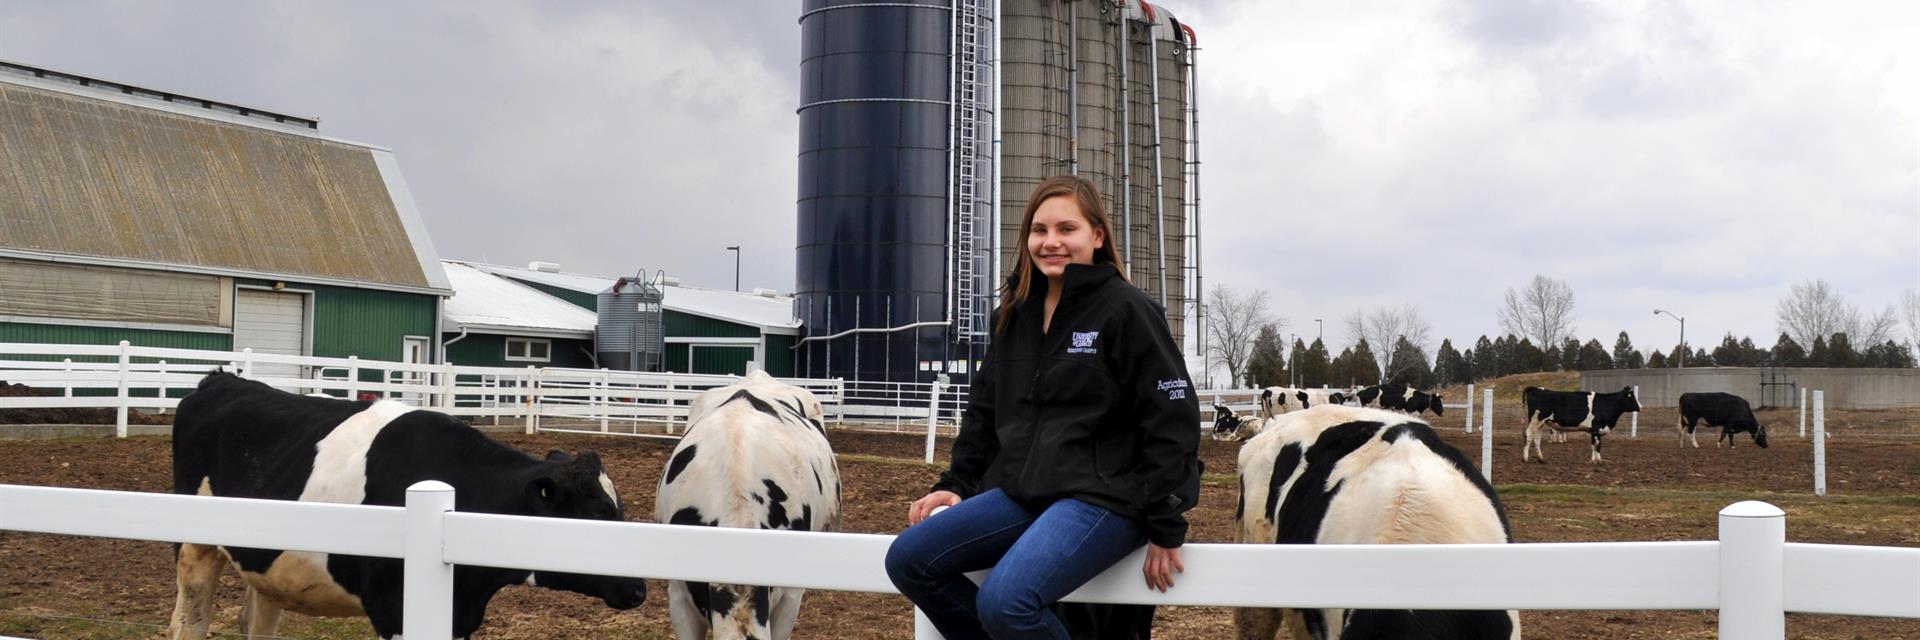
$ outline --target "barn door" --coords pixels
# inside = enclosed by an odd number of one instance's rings
[[[235,351],[251,348],[254,352],[298,356],[307,355],[307,296],[301,293],[250,289],[237,289],[235,303],[233,345]],[[296,378],[303,377],[303,367],[298,365],[271,363],[255,363],[253,373],[256,377],[275,377]]]

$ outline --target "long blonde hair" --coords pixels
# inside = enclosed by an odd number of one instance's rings
[[[1039,184],[1027,201],[1020,228],[1022,240],[1014,268],[1001,288],[1002,303],[996,314],[995,334],[1004,333],[1014,307],[1025,301],[1031,292],[1033,262],[1024,239],[1030,231],[1035,214],[1040,205],[1051,198],[1070,196],[1074,198],[1089,226],[1104,238],[1103,247],[1094,250],[1093,260],[1095,264],[1113,264],[1126,278],[1126,270],[1117,249],[1118,239],[1111,229],[1103,202],[1095,186],[1087,180],[1074,175],[1064,174],[1049,178]]]

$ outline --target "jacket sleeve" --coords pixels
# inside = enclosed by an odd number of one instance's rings
[[[995,357],[997,340],[990,344],[983,365],[975,372],[969,390],[968,405],[963,414],[960,431],[953,445],[949,469],[941,474],[939,481],[934,484],[931,491],[951,491],[967,499],[981,492],[983,476],[998,453],[999,445],[994,414],[996,379],[999,372]]]
[[[1200,423],[1197,390],[1193,388],[1182,354],[1174,342],[1163,315],[1153,304],[1129,305],[1125,343],[1121,347],[1120,382],[1125,390],[1122,411],[1130,414],[1143,432],[1141,464],[1130,472],[1131,486],[1144,488],[1143,519],[1149,541],[1165,549],[1182,546],[1189,526],[1184,514],[1197,503],[1202,470],[1198,455]]]

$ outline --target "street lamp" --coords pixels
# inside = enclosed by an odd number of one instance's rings
[[[1668,311],[1656,309],[1652,311],[1656,315],[1665,314],[1678,320],[1680,324],[1680,347],[1678,350],[1679,363],[1678,368],[1685,368],[1685,361],[1688,349],[1687,345],[1684,338],[1685,318]]]
[[[1324,328],[1323,319],[1315,319],[1319,329],[1318,334],[1318,339],[1323,342],[1324,336]]]
[[[734,289],[737,293],[740,289],[739,279],[740,265],[740,246],[729,246],[725,249],[734,252],[736,257]]]
[[[1297,387],[1297,374],[1299,351],[1297,344],[1297,334],[1289,333],[1289,346],[1292,353],[1289,360],[1290,383],[1289,387]]]

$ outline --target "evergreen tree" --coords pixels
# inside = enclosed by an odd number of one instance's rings
[[[1376,357],[1365,339],[1360,339],[1353,348],[1353,359],[1346,372],[1349,381],[1336,380],[1334,384],[1346,384],[1358,386],[1380,384],[1382,380]]]
[[[1298,384],[1304,388],[1317,388],[1323,385],[1335,384],[1331,362],[1326,347],[1321,340],[1317,339],[1303,349],[1304,353],[1296,363],[1298,370]]]
[[[1715,363],[1720,366],[1753,366],[1746,361],[1745,353],[1730,332],[1723,337],[1722,342],[1711,354]]]
[[[1581,347],[1577,368],[1582,371],[1605,370],[1614,368],[1614,363],[1610,355],[1597,339],[1591,339]]]
[[[1582,344],[1576,337],[1570,336],[1558,346],[1558,358],[1554,363],[1559,371],[1579,371],[1578,362]]]
[[[1668,368],[1668,359],[1657,348],[1648,359],[1645,364],[1646,368]]]
[[[1473,377],[1477,380],[1488,380],[1502,375],[1499,366],[1499,360],[1496,348],[1493,341],[1483,334],[1476,342],[1473,351]]]
[[[1433,368],[1433,381],[1435,385],[1441,387],[1459,385],[1471,382],[1471,367],[1466,361],[1466,356],[1455,350],[1449,339],[1444,339],[1436,353]]]
[[[1787,334],[1782,332],[1771,351],[1770,363],[1773,367],[1798,367],[1807,366],[1808,356],[1804,349]]]
[[[1514,368],[1510,373],[1528,373],[1544,371],[1541,365],[1548,361],[1546,354],[1537,347],[1528,339],[1523,337],[1518,340],[1514,347]]]
[[[1814,367],[1826,367],[1830,366],[1831,357],[1826,338],[1821,336],[1816,336],[1808,352],[1805,366]]]
[[[1638,369],[1646,366],[1644,358],[1633,346],[1627,332],[1622,331],[1618,334],[1611,357],[1615,368],[1626,369]]]
[[[1758,348],[1752,340],[1748,337],[1743,337],[1740,343],[1740,349],[1743,354],[1743,358],[1746,363],[1742,366],[1761,367],[1766,366],[1768,357],[1768,353],[1764,350]]]
[[[1253,344],[1247,367],[1247,376],[1253,387],[1257,388],[1287,384],[1288,380],[1281,340],[1275,327],[1271,324],[1262,326]]]
[[[1828,367],[1858,367],[1859,355],[1852,347],[1848,335],[1844,332],[1839,332],[1834,334],[1827,344],[1828,352]]]
[[[1433,386],[1432,382],[1433,374],[1425,352],[1418,346],[1411,343],[1403,336],[1396,338],[1394,348],[1389,358],[1389,369],[1385,377],[1391,381],[1398,382],[1417,388],[1429,388]]]
[[[1703,348],[1696,348],[1694,354],[1688,361],[1688,366],[1693,367],[1708,367],[1717,366],[1711,355]]]

